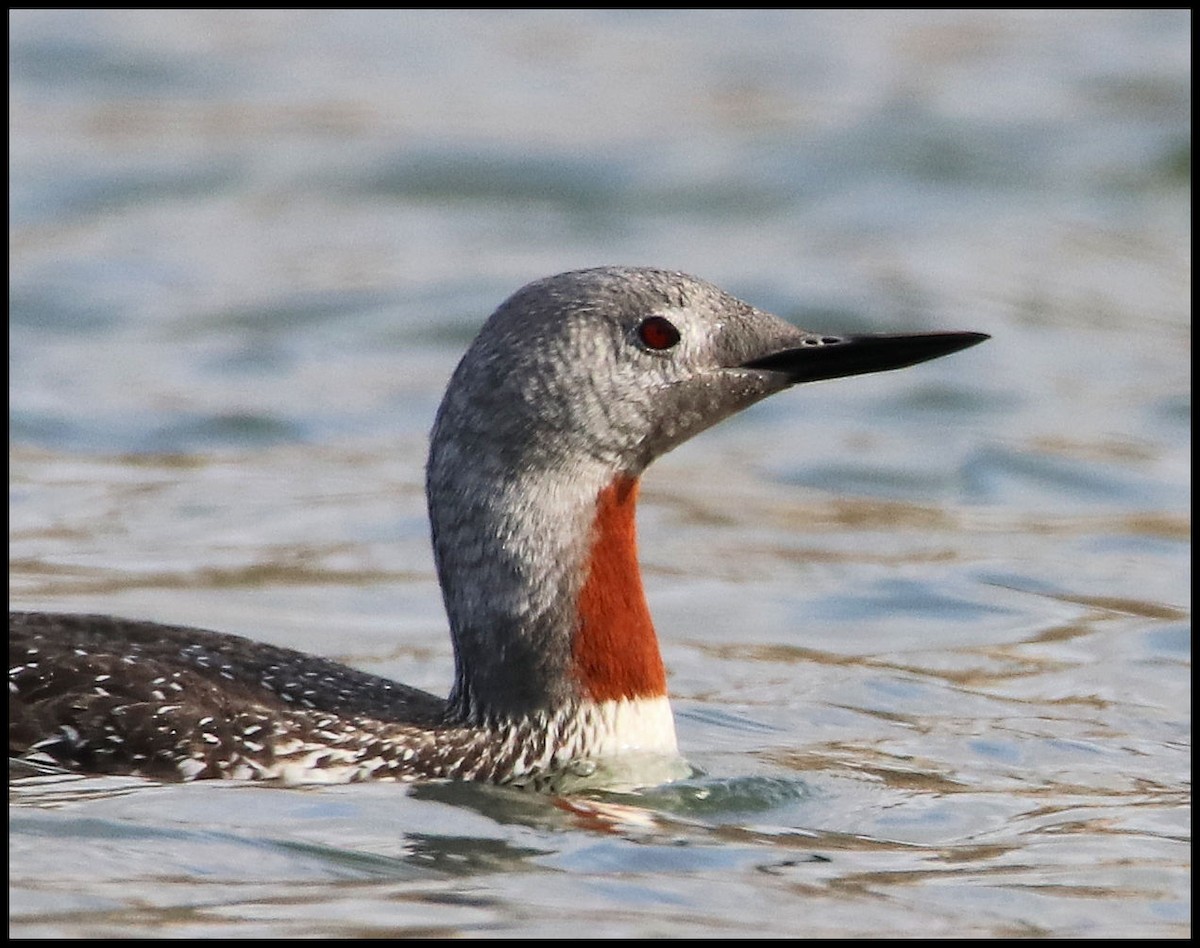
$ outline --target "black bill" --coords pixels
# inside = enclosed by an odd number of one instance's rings
[[[779,351],[742,363],[741,367],[766,370],[783,374],[794,384],[899,369],[954,353],[989,339],[989,334],[973,332],[942,332],[922,334],[877,334],[853,336],[813,336],[811,343]]]

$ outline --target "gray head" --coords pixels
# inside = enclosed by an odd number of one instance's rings
[[[725,417],[789,383],[776,373],[737,371],[735,367],[756,355],[801,343],[805,335],[780,319],[755,310],[710,284],[681,274],[650,269],[602,268],[560,274],[525,286],[498,308],[475,339],[452,379],[435,428],[435,441],[440,441],[447,425],[481,427],[473,441],[505,450],[518,467],[596,462],[614,471],[638,475],[654,458]]]
[[[633,481],[658,456],[728,416],[797,382],[897,368],[964,348],[987,337],[971,333],[854,337],[805,332],[692,276],[654,269],[611,267],[569,272],[534,282],[515,292],[488,320],[454,372],[433,429],[427,480],[435,553],[456,647],[458,677],[452,699],[464,717],[523,714],[579,698],[570,665],[571,642],[579,624],[574,605],[586,573],[599,495],[618,480]]]

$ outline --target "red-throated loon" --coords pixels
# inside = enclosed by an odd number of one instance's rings
[[[900,368],[955,352],[989,338],[974,332],[839,336],[803,331],[694,277],[655,269],[606,267],[565,273],[529,284],[512,295],[487,321],[453,374],[432,431],[426,482],[434,552],[454,647],[456,677],[446,699],[321,658],[212,631],[95,615],[13,612],[10,641],[10,754],[83,772],[136,774],[164,779],[259,778],[295,783],[393,779],[448,778],[534,784],[566,770],[639,753],[679,759],[664,670],[637,564],[634,515],[640,475],[655,458],[735,412],[797,383]]]

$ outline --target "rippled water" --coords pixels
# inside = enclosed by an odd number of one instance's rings
[[[643,562],[692,779],[634,794],[542,797],[476,786],[280,788],[229,784],[165,786],[118,778],[18,777],[10,789],[10,934],[30,936],[614,935],[637,936],[1182,936],[1190,933],[1190,20],[1188,12],[29,11],[10,12],[10,583],[15,606],[104,612],[205,625],[326,654],[440,693],[450,684],[450,650],[430,558],[421,487],[425,436],[449,370],[488,311],[524,281],[572,267],[624,262],[686,269],[814,330],[976,329],[994,335],[986,346],[901,373],[812,385],[776,397],[675,451],[646,475],[640,519]]]

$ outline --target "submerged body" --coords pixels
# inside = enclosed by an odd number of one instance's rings
[[[452,377],[432,432],[427,487],[435,557],[455,650],[455,681],[446,700],[327,660],[217,632],[100,616],[14,613],[10,625],[10,754],[87,772],[129,773],[170,779],[265,778],[295,783],[376,779],[453,778],[536,784],[567,772],[585,775],[604,762],[646,756],[679,763],[665,672],[638,571],[635,523],[638,478],[653,459],[734,412],[800,382],[899,368],[965,348],[987,338],[975,333],[842,337],[808,333],[685,274],[638,268],[602,268],[559,275],[525,286],[486,322]]]

